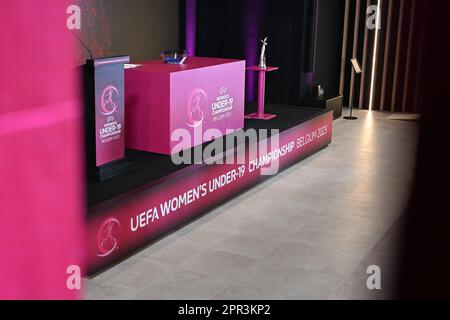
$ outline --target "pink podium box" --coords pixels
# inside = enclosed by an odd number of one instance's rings
[[[158,60],[145,62],[125,71],[125,101],[127,110],[126,115],[126,146],[131,149],[168,155],[180,151],[180,134],[184,137],[186,133],[190,133],[190,142],[183,139],[182,151],[227,134],[231,130],[238,130],[244,128],[245,80],[245,61],[224,59],[191,57],[187,59],[184,65],[170,65]],[[172,135],[178,136],[179,140],[172,139]]]

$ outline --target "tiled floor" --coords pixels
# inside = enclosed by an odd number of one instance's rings
[[[418,123],[387,120],[388,114],[359,111],[360,120],[353,122],[339,120],[335,122],[333,145],[291,168],[144,250],[122,263],[86,282],[88,299],[318,299],[389,298],[389,281],[394,270],[395,245],[398,234],[395,224],[406,205],[410,183],[413,177]],[[382,290],[374,292],[366,289],[367,271],[369,265],[380,265],[382,272]]]

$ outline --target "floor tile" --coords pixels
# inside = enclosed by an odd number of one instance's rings
[[[416,123],[387,120],[389,114],[356,110],[360,120],[352,122],[341,119],[334,122],[334,139],[330,146],[215,209],[185,227],[142,250],[128,259],[86,281],[84,285],[87,299],[344,299],[388,299],[396,269],[397,245],[400,229],[397,222],[406,207],[413,176],[417,149],[416,144],[419,128]],[[384,291],[370,291],[367,287],[367,268],[371,265],[379,265],[382,271]]]

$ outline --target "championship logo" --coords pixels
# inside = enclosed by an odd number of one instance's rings
[[[103,91],[101,98],[101,113],[106,116],[109,116],[115,113],[119,107],[119,103],[120,97],[119,93],[116,87],[111,85],[108,85]]]
[[[188,126],[192,128],[196,128],[202,124],[204,120],[204,113],[203,109],[207,106],[207,95],[205,91],[201,89],[196,89],[191,95],[188,101],[187,115],[188,119]]]
[[[99,230],[97,240],[97,245],[99,253],[97,256],[100,257],[106,257],[108,256],[118,249],[119,245],[119,241],[118,239],[120,232],[121,227],[120,223],[117,219],[113,218],[109,218],[104,221]]]
[[[228,90],[226,87],[221,87],[220,91],[219,92],[220,96],[221,94],[222,96],[227,94]]]

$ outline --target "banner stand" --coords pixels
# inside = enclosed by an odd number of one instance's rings
[[[96,177],[100,180],[104,180],[112,178],[128,170],[131,164],[125,159],[125,106],[124,69],[124,65],[130,61],[129,56],[117,56],[90,60],[89,59],[84,67],[85,111],[85,124],[86,134],[88,175]]]

